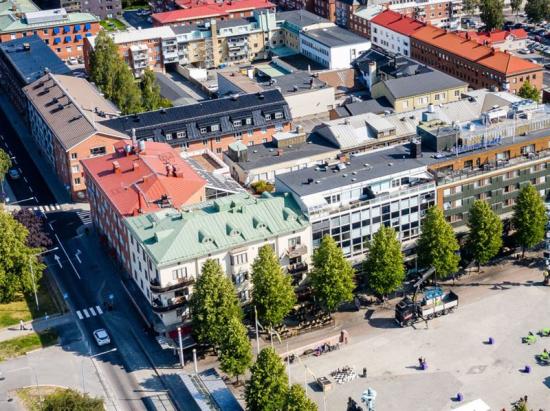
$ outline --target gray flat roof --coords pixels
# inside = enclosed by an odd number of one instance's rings
[[[194,98],[187,93],[175,82],[165,74],[160,72],[155,72],[155,75],[160,88],[161,96],[171,101],[174,106],[178,106],[190,104],[193,104],[197,102]]]
[[[412,96],[463,86],[467,86],[468,83],[436,70],[430,72],[387,80],[385,82],[386,86],[390,92],[395,98],[399,98]]]
[[[360,36],[338,26],[311,30],[309,30],[303,34],[328,47],[337,47],[368,42],[368,39]]]
[[[370,112],[377,114],[381,114],[388,110],[393,111],[393,108],[389,102],[385,97],[383,97],[376,99],[371,99],[347,104],[344,106],[351,116],[353,116]]]
[[[313,133],[308,138],[306,143],[296,144],[291,147],[286,147],[282,148],[282,155],[277,155],[277,146],[273,142],[248,146],[248,161],[238,163],[243,170],[250,170],[266,166],[270,166],[316,155],[324,153],[328,153],[340,150],[315,133]]]
[[[289,95],[302,93],[327,87],[326,83],[313,76],[309,73],[305,71],[297,71],[293,73],[273,78],[275,84],[271,85],[262,85],[264,89],[279,88],[283,95]]]
[[[302,28],[306,27],[310,25],[329,22],[328,20],[317,15],[313,13],[302,9],[303,10],[295,10],[280,12],[276,16],[278,21],[285,21],[292,24]]]

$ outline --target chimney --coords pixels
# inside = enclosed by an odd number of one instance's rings
[[[115,174],[120,174],[121,172],[120,165],[118,161],[113,161],[112,164],[112,169]]]
[[[135,128],[132,128],[131,132],[132,134],[132,142],[133,146],[136,146],[137,143],[136,136]]]
[[[133,171],[135,171],[139,169],[139,162],[135,161],[134,161],[132,165],[133,167],[132,166]]]
[[[173,166],[169,163],[167,163],[166,166],[166,176],[168,177],[172,174],[173,168]]]

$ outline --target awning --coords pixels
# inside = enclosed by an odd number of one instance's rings
[[[56,34],[58,34],[60,31],[59,27],[54,27],[53,29],[53,33]]]
[[[84,30],[89,30],[91,29],[91,25],[90,23],[86,23],[84,27],[86,29]]]
[[[54,39],[54,44],[59,44],[61,41],[61,39],[57,37],[55,38]]]
[[[75,36],[75,41],[79,41],[82,40],[82,35],[78,34]]]
[[[63,30],[65,34],[66,33],[69,33],[70,31],[70,26],[64,26]]]
[[[70,42],[71,40],[71,36],[65,36],[64,41],[66,42]]]
[[[78,24],[74,26],[74,32],[77,32],[81,30],[81,26]]]

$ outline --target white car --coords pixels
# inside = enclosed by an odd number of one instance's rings
[[[98,346],[103,346],[109,344],[111,342],[110,338],[105,329],[98,329],[93,332],[94,339],[95,339]]]
[[[71,65],[75,65],[79,63],[78,62],[77,58],[73,57],[71,57],[68,59],[68,63]]]

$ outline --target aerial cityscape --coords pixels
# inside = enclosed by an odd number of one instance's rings
[[[550,0],[0,0],[0,411],[550,411]]]

